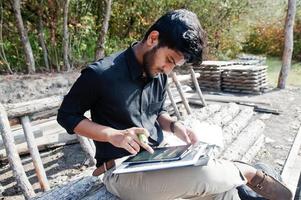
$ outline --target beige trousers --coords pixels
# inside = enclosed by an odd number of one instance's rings
[[[223,160],[216,160],[214,159],[209,161],[208,165],[204,166],[197,166],[177,168],[153,171],[124,174],[112,174],[113,169],[106,172],[103,178],[104,183],[109,191],[123,200],[165,200],[183,198],[181,199],[206,200],[235,200],[240,199],[237,192],[236,187],[246,183],[246,180],[235,165],[232,162]]]

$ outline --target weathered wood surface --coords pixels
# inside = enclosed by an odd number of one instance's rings
[[[73,181],[65,185],[57,187],[50,191],[42,194],[42,195],[38,197],[32,198],[32,200],[54,200],[52,199],[61,200],[68,200],[66,199],[75,200],[118,200],[120,199],[107,191],[104,185],[98,177],[88,176],[87,177],[83,177]]]
[[[21,116],[21,121],[25,135],[25,136],[27,143],[28,148],[32,159],[36,174],[42,190],[45,191],[50,190],[50,187],[48,181],[43,164],[37,147],[32,129],[29,118],[28,116],[23,116],[22,118]]]
[[[192,66],[190,66],[190,71],[192,80],[194,84],[196,91],[199,96],[200,99],[203,104],[203,106],[207,106],[206,102],[202,93],[198,82],[197,79],[196,73],[194,71]]]
[[[173,81],[174,82],[179,93],[183,103],[188,114],[191,114],[192,110],[191,112],[191,107],[190,109],[189,103],[181,87],[180,81],[177,78],[177,76],[175,72],[171,72],[171,76]]]
[[[176,116],[178,120],[182,120],[182,118],[179,111],[177,106],[176,103],[176,102],[170,90],[169,84],[166,89],[168,96],[170,100],[172,106],[175,112]]]
[[[256,120],[254,121],[253,121],[244,129],[242,131],[239,135],[224,151],[221,155],[221,158],[235,160],[240,160],[251,146],[254,144],[261,135],[262,134],[265,127],[265,124],[260,120]]]
[[[6,112],[1,103],[0,105],[0,130],[3,142],[8,156],[8,160],[12,169],[13,173],[14,176],[25,198],[28,199],[35,196],[35,193],[30,183],[27,178],[21,162],[21,160],[16,149],[13,138],[12,136],[10,127]]]
[[[55,96],[47,98],[46,98],[30,101],[22,103],[10,104],[8,104],[4,105],[7,111],[8,115],[9,118],[22,117],[20,116],[30,115],[34,113],[35,113],[48,110],[59,107],[62,101],[63,97],[61,96]]]

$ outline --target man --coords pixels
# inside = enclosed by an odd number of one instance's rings
[[[199,63],[202,59],[202,53],[204,46],[203,31],[196,15],[188,10],[177,10],[166,13],[151,26],[142,40],[132,45],[125,51],[109,56],[90,65],[86,68],[65,97],[58,114],[58,122],[71,134],[75,133],[93,139],[96,146],[97,169],[92,174],[98,176],[104,172],[104,182],[108,190],[122,199],[171,199],[180,198],[203,199],[239,199],[236,187],[247,183],[255,190],[265,197],[272,199],[281,199],[286,200],[291,198],[291,192],[279,182],[250,166],[242,163],[234,163],[227,161],[211,160],[207,166],[191,167],[117,175],[111,173],[115,165],[114,160],[131,154],[136,154],[143,148],[152,153],[152,146],[157,146],[162,142],[163,138],[162,130],[172,133],[187,143],[193,143],[197,141],[196,133],[179,122],[173,120],[163,108],[163,103],[166,98],[167,74],[171,72],[175,66],[185,63]],[[149,139],[150,145],[140,142],[137,134],[145,134]],[[91,111],[92,122],[83,116],[87,109]]]

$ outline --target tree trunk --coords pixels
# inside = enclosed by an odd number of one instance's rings
[[[104,57],[104,48],[105,38],[108,28],[111,12],[111,8],[112,0],[105,0],[105,7],[104,11],[105,11],[102,23],[102,25],[98,39],[97,44],[96,50],[95,57],[96,60],[100,59]]]
[[[35,64],[32,49],[28,38],[27,31],[24,26],[23,21],[21,14],[20,5],[20,0],[14,0],[13,3],[13,8],[16,19],[17,25],[16,23],[20,36],[21,42],[23,46],[26,60],[26,64],[28,68],[28,72],[31,73],[35,72]]]
[[[278,84],[277,88],[284,89],[286,85],[286,82],[291,65],[292,54],[293,50],[293,34],[294,20],[296,12],[296,0],[288,0],[288,7],[285,24],[285,37],[283,54],[282,59],[282,66],[278,79]]]
[[[45,39],[43,29],[44,29],[43,24],[42,18],[39,12],[38,21],[38,34],[41,46],[43,53],[45,68],[46,66],[47,71],[51,70],[50,69],[48,58],[48,53],[47,48],[45,43]]]
[[[63,33],[63,51],[64,65],[66,70],[69,71],[71,67],[70,68],[69,57],[69,40],[68,23],[68,9],[70,1],[71,0],[65,0],[64,5],[63,14],[64,12]]]
[[[58,55],[56,47],[57,49],[56,35],[57,25],[59,10],[59,6],[58,6],[56,1],[54,0],[48,0],[49,14],[50,19],[51,19],[49,24],[50,28],[50,33],[51,47],[49,48],[49,52],[51,63],[56,66],[58,73],[60,70],[59,60]]]

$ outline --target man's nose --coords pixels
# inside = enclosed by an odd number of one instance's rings
[[[167,64],[163,66],[163,70],[165,74],[168,74],[174,69],[175,65],[173,64]]]

